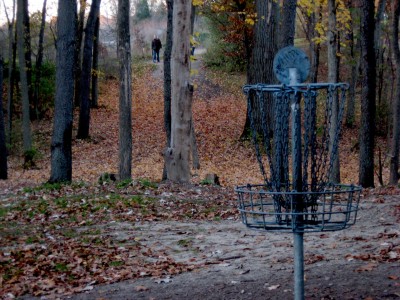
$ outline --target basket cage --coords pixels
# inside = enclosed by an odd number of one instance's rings
[[[280,85],[270,85],[260,84],[244,86],[243,90],[247,98],[248,115],[258,162],[264,179],[264,184],[238,186],[235,190],[238,195],[239,210],[244,224],[251,228],[267,230],[279,230],[296,232],[315,231],[331,231],[345,229],[355,223],[360,198],[361,188],[357,186],[329,183],[334,163],[337,158],[341,124],[345,105],[345,95],[349,84],[341,83],[318,83],[316,84]],[[268,105],[272,105],[274,124],[267,124]],[[255,109],[261,112],[260,121],[257,123]],[[297,105],[297,113],[293,109],[293,105]],[[292,174],[300,174],[296,180]],[[322,111],[321,117],[316,115]],[[257,129],[255,125],[261,123]],[[293,142],[297,138],[299,142]]]

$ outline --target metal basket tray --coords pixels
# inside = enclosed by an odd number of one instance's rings
[[[238,208],[241,214],[242,221],[248,228],[272,231],[300,232],[335,231],[344,229],[349,227],[355,223],[360,200],[361,188],[353,185],[333,184],[329,184],[321,191],[316,192],[308,191],[304,192],[288,191],[268,191],[266,185],[254,185],[238,186],[235,190],[238,195]]]

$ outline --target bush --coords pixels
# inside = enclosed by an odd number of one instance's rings
[[[216,69],[221,70],[227,72],[241,72],[245,70],[246,66],[246,60],[244,48],[244,45],[236,40],[231,41],[233,42],[228,42],[229,39],[226,32],[224,32],[218,29],[219,25],[215,24],[215,20],[209,20],[210,36],[209,34],[210,43],[207,52],[203,55],[204,62],[207,67]]]
[[[55,80],[56,70],[56,66],[54,62],[49,61],[45,61],[42,65],[41,70],[41,76],[39,86],[39,100],[38,98],[39,108],[38,106],[40,116],[42,117],[50,110],[54,108],[54,104],[56,85]],[[35,65],[32,75],[32,83],[34,84],[36,81],[36,74]]]

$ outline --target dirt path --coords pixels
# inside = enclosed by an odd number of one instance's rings
[[[138,280],[122,282],[109,285],[95,285],[88,287],[89,292],[68,297],[68,299],[229,299],[291,299],[293,294],[293,240],[291,234],[284,234],[253,231],[248,229],[238,221],[228,220],[219,222],[161,222],[138,224],[116,224],[117,228],[113,232],[120,237],[133,236],[156,251],[162,249],[166,255],[179,262],[191,262],[203,267],[172,277],[151,278],[147,277]],[[362,201],[357,222],[354,226],[347,230],[335,232],[305,234],[305,285],[306,299],[400,299],[400,228],[399,224],[400,212],[399,206],[400,196],[372,196]]]
[[[95,286],[93,290],[86,294],[77,295],[71,299],[291,299],[293,295],[293,241],[292,234],[269,233],[249,230],[237,220],[208,223],[200,222],[192,223],[151,223],[134,226],[140,230],[135,231],[135,235],[156,249],[164,249],[175,261],[194,262],[205,267],[170,278],[146,278],[104,286]],[[400,200],[400,196],[379,197],[372,196],[362,202],[358,220],[356,225],[347,230],[327,233],[311,233],[305,235],[305,286],[307,299],[400,299],[400,236],[399,215],[394,215],[395,204]],[[194,79],[201,83],[198,88],[209,88],[202,70],[201,51],[196,50],[196,58],[191,67],[199,71]],[[211,88],[213,93],[219,92]]]
[[[293,239],[291,234],[261,232],[249,230],[236,219],[216,222],[165,222],[121,223],[107,224],[109,231],[117,240],[132,236],[139,240],[142,244],[164,253],[166,259],[171,258],[178,262],[184,262],[197,265],[197,269],[172,277],[148,277],[144,274],[142,279],[121,282],[105,285],[88,285],[86,293],[63,297],[67,299],[156,299],[293,299]],[[372,194],[362,200],[357,222],[354,226],[347,230],[335,232],[305,234],[305,287],[306,299],[400,299],[400,195],[385,196]],[[162,76],[162,64],[156,70],[155,76]],[[201,70],[201,59],[195,62]],[[29,296],[21,299],[34,299]],[[201,76],[196,80],[202,80]]]

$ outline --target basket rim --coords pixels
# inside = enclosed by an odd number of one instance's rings
[[[260,187],[267,187],[267,184],[257,184],[251,185],[251,184],[236,186],[234,189],[235,192],[240,193],[259,194],[282,195],[312,195],[333,194],[337,194],[351,192],[362,192],[362,187],[357,185],[351,184],[333,184],[331,183],[326,185],[324,189],[320,191],[303,191],[299,192],[295,190],[283,191],[272,191],[267,189],[265,190]],[[251,190],[251,188],[259,188],[255,190]],[[333,188],[340,188],[340,190],[336,190]]]

